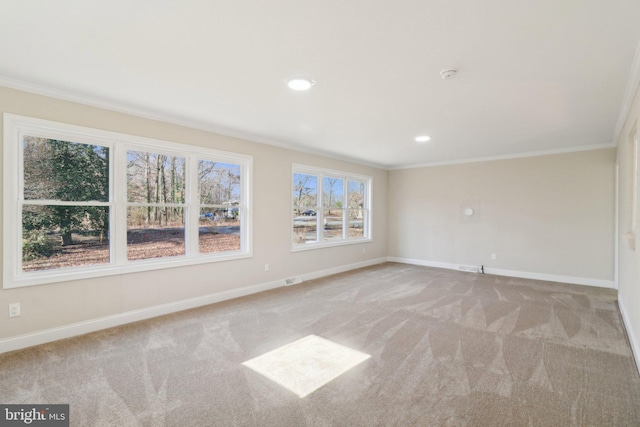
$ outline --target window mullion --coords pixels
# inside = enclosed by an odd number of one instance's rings
[[[154,203],[134,202],[128,202],[128,206],[131,207],[157,207],[162,208],[166,207],[171,208],[183,208],[187,207],[187,204],[177,203]]]
[[[23,144],[19,143],[15,144],[9,142],[6,138],[8,130],[5,130],[4,151],[5,161],[4,159],[5,173],[4,178],[6,182],[11,182],[9,176],[18,177],[16,185],[11,185],[8,190],[6,184],[4,190],[4,222],[3,227],[5,235],[15,230],[15,235],[13,235],[13,250],[7,250],[5,245],[3,255],[5,262],[3,266],[4,272],[4,282],[6,283],[8,278],[12,277],[19,277],[22,272],[23,225],[22,216],[24,193],[23,194],[24,184],[23,176],[24,174],[24,167]],[[6,162],[13,154],[19,159],[18,162]],[[17,142],[23,140],[22,132],[17,132]],[[13,209],[9,208],[15,201],[18,201]],[[12,170],[17,165],[17,171]]]
[[[124,265],[127,261],[127,213],[128,207],[127,198],[127,147],[116,145],[113,149],[114,162],[112,164],[111,172],[113,176],[112,181],[113,185],[110,197],[113,202],[111,224],[111,250],[112,262],[118,265]]]
[[[45,206],[111,206],[111,202],[89,201],[64,201],[60,200],[38,199],[28,200],[23,200],[24,205]]]
[[[321,174],[317,174],[317,180],[316,213],[316,241],[319,243],[324,241],[324,175]]]
[[[186,195],[185,220],[185,226],[186,250],[187,256],[199,253],[199,216],[201,208],[200,203],[198,167],[199,159],[195,156],[189,156],[187,162],[185,162],[186,174],[186,187],[185,191]]]
[[[243,181],[241,182],[240,207],[239,211],[240,215],[240,250],[245,251],[252,247],[251,238],[252,232],[251,228],[252,220],[250,217],[251,214],[249,209],[250,203],[249,197],[251,193],[252,182],[253,178],[251,175],[251,168],[248,168],[246,164],[242,164],[240,173]]]
[[[348,239],[349,232],[348,213],[348,184],[349,180],[348,177],[343,177],[343,185],[342,208],[342,223],[343,239]]]

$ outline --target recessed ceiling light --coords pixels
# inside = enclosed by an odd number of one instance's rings
[[[425,135],[415,136],[415,141],[419,143],[424,143],[428,142],[431,138],[430,136]]]
[[[315,83],[313,80],[305,78],[293,78],[288,81],[287,84],[290,89],[298,91],[305,91],[310,89]]]

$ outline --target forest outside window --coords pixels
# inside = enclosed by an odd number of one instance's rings
[[[109,238],[109,220],[110,216],[109,191],[110,148],[103,145],[79,143],[61,139],[45,138],[25,134],[22,140],[22,164],[23,198],[21,205],[22,249],[22,271],[26,272],[70,267],[106,264],[110,263]]]
[[[184,212],[186,204],[185,191],[185,157],[145,151],[128,150],[127,155],[127,260],[134,260],[179,256],[185,255],[185,223]]]
[[[246,221],[244,210],[240,208],[242,198],[242,188],[241,165],[237,164],[200,160],[198,164],[199,212],[199,232],[198,245],[200,253],[216,253],[241,250],[240,231],[242,222]]]
[[[251,256],[251,238],[250,179],[252,159],[248,156],[63,124],[9,114],[4,115],[4,288],[16,287],[239,258]]]
[[[293,203],[292,236],[293,251],[298,250],[371,241],[371,221],[370,202],[372,177],[299,165],[294,165],[292,182],[293,186],[292,199]]]

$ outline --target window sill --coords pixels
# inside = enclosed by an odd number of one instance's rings
[[[297,244],[292,246],[291,252],[296,252],[319,249],[335,247],[351,245],[357,244],[368,243],[372,242],[374,240],[371,238],[361,238],[357,239],[353,239],[338,241],[317,242],[313,242],[302,244]]]
[[[44,270],[26,273],[11,277],[4,276],[3,288],[8,289],[87,279],[141,272],[203,264],[242,259],[251,258],[254,254],[243,252],[233,252],[214,256],[204,254],[185,259],[160,258],[136,261],[131,261],[126,265],[120,265],[88,266],[84,268],[75,267],[66,271],[60,270]]]

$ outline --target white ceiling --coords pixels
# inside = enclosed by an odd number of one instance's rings
[[[640,1],[636,0],[457,0],[80,0],[0,0],[0,81],[44,88],[64,94],[224,133],[391,168],[468,159],[518,155],[611,144],[640,35]],[[302,74],[318,82],[309,92],[297,93],[286,88],[285,79]],[[441,80],[440,70],[453,67],[460,71],[454,80]],[[429,134],[433,140],[420,146],[412,140],[418,134]]]

